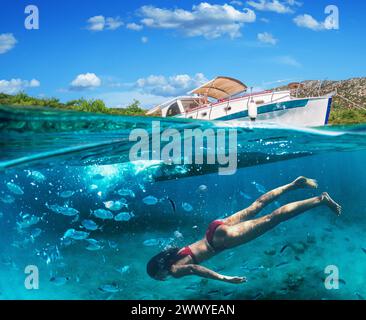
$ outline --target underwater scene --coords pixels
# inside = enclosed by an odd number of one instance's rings
[[[263,299],[366,299],[366,244],[365,240],[366,222],[366,125],[305,129],[243,123],[229,123],[143,117],[129,117],[54,111],[48,109],[0,107],[1,154],[0,158],[0,299],[224,299],[258,300]],[[267,214],[287,203],[308,198],[327,192],[343,207],[340,218],[325,206],[313,209],[279,225],[262,236],[246,244],[222,252],[203,264],[213,270],[228,275],[245,276],[248,282],[237,285],[194,277],[157,281],[149,277],[145,265],[155,255],[168,246],[183,247],[202,238],[211,221],[229,216],[247,207],[265,192],[292,181],[300,175],[318,180],[318,189],[294,190],[284,195],[264,209],[261,215]],[[173,128],[179,131],[189,128],[218,128],[237,131],[237,171],[231,175],[219,175],[217,166],[210,164],[195,165],[166,163],[156,160],[129,161],[129,133],[136,128],[151,130],[152,121],[160,120],[161,128]],[[29,265],[39,268],[39,289],[29,291],[25,284]],[[339,289],[330,289],[325,286],[328,266],[335,266],[339,272]]]

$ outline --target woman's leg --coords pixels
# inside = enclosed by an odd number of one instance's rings
[[[288,204],[276,210],[272,213],[254,220],[246,221],[235,225],[220,229],[216,232],[214,241],[216,241],[218,247],[231,248],[248,242],[262,235],[279,224],[309,210],[322,205],[326,205],[339,216],[341,213],[341,206],[336,203],[327,193],[323,193],[322,195],[309,199]]]
[[[247,208],[240,211],[232,215],[224,220],[225,224],[232,226],[234,225],[250,219],[257,215],[264,207],[274,201],[280,196],[286,192],[292,190],[306,187],[317,188],[317,184],[316,180],[310,179],[304,177],[300,177],[291,183],[277,188],[263,195],[259,198]]]

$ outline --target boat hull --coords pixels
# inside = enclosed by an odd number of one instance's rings
[[[264,95],[260,98],[263,100],[268,99],[264,104],[258,104],[258,100],[254,100],[257,104],[257,117],[255,121],[277,123],[284,125],[313,127],[316,126],[322,126],[328,123],[332,100],[332,96],[309,98],[292,98],[284,93],[275,100],[268,95]],[[178,116],[180,117],[205,120],[234,121],[251,121],[248,115],[248,110],[249,98],[229,101],[213,105]]]
[[[311,127],[327,125],[328,123],[332,99],[333,98],[312,98],[310,99],[305,99],[293,100],[285,102],[280,102],[275,104],[271,104],[258,107],[258,115],[255,121],[276,123],[284,125],[299,126],[307,126]],[[250,121],[247,110],[230,116],[225,116],[215,120],[228,121]]]

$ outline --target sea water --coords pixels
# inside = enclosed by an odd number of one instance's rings
[[[129,134],[133,128],[149,129],[154,118],[109,116],[57,111],[45,109],[0,107],[1,155],[0,160],[0,299],[365,299],[366,244],[365,240],[366,222],[366,125],[317,129],[283,128],[276,126],[260,126],[237,123],[230,124],[172,119],[159,119],[163,128],[234,128],[238,130],[238,171],[233,175],[219,175],[217,166],[205,164],[199,166],[166,164],[156,161],[130,162],[128,154],[130,147]],[[202,238],[208,225],[212,220],[230,215],[248,206],[263,193],[293,180],[301,175],[316,179],[320,185],[317,190],[308,189],[289,192],[264,209],[261,215],[266,214],[287,203],[311,197],[326,191],[343,206],[343,215],[338,218],[325,206],[314,209],[280,225],[254,241],[233,249],[225,251],[203,264],[221,274],[247,277],[248,283],[236,285],[193,277],[171,279],[161,282],[149,278],[146,272],[146,264],[152,256],[170,245],[182,247]],[[26,284],[30,265],[38,270],[38,288],[29,291]],[[325,284],[330,267],[339,272],[338,287],[330,290]]]

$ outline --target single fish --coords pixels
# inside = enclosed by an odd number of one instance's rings
[[[60,214],[67,216],[75,216],[79,214],[80,212],[77,210],[73,208],[65,206],[55,205],[48,205],[46,202],[46,205],[49,209],[55,213]]]
[[[14,203],[15,199],[13,196],[9,195],[5,195],[1,197],[0,196],[0,200],[4,203],[6,204],[10,204]]]
[[[33,171],[28,170],[27,177],[28,177],[33,180],[40,183],[40,182],[44,182],[46,179],[46,178],[42,173],[38,171],[35,171],[31,170]]]
[[[126,273],[130,271],[130,266],[126,265],[127,266],[123,266],[115,269],[116,271],[122,274]]]
[[[33,229],[30,233],[30,235],[33,240],[39,237],[43,231],[41,230],[43,229],[37,228]]]
[[[108,240],[108,244],[111,249],[116,249],[118,246],[117,242],[110,240]]]
[[[60,193],[59,192],[59,196],[62,198],[66,199],[71,197],[76,193],[73,191],[64,191]]]
[[[176,232],[175,230],[174,235],[177,239],[183,239],[183,234],[181,232],[177,231]]]
[[[266,190],[264,186],[254,181],[252,183],[255,187],[259,193],[266,193]]]
[[[135,198],[135,194],[132,190],[125,188],[118,190],[117,193],[118,194],[121,196],[125,196],[128,197]]]
[[[103,285],[97,289],[101,290],[100,291],[107,293],[116,293],[120,291],[121,291],[117,285],[115,284],[105,284],[107,285]]]
[[[188,204],[190,203],[185,202],[183,203],[182,204],[182,208],[187,212],[191,212],[193,209],[192,205]]]
[[[283,267],[289,265],[289,262],[285,261],[283,262],[281,262],[274,266],[277,268]]]
[[[61,286],[66,284],[70,279],[69,277],[51,277],[49,281],[57,286]]]
[[[143,199],[143,203],[145,203],[147,205],[156,205],[158,203],[158,199],[156,197],[152,196],[148,196]]]
[[[78,231],[74,229],[68,229],[64,234],[62,238],[65,239],[69,238],[75,240],[85,240],[89,235],[90,234],[84,231]]]
[[[98,209],[94,211],[93,210],[91,214],[100,219],[105,220],[110,220],[114,218],[114,216],[112,212],[104,209]]]
[[[247,200],[251,200],[252,198],[252,197],[246,194],[241,191],[238,193],[244,198]]]
[[[365,297],[360,294],[361,293],[355,292],[355,294],[359,300],[365,300]]]
[[[98,189],[98,186],[94,184],[93,184],[89,186],[88,189],[89,191],[93,191]]]
[[[198,191],[202,192],[206,192],[208,189],[209,188],[205,185],[201,185],[198,187]]]
[[[10,191],[14,194],[19,195],[23,195],[24,193],[24,192],[21,187],[14,183],[10,182],[9,181],[6,185],[9,190]]]
[[[40,221],[40,218],[34,215],[31,215],[27,214],[22,216],[22,220],[18,222],[17,221],[17,226],[21,229],[25,229],[30,227],[36,224]]]
[[[287,244],[283,246],[280,251],[281,254],[290,246]]]
[[[102,249],[103,247],[100,241],[98,241],[94,239],[86,239],[87,243],[88,241],[88,246],[86,248],[87,250],[92,251],[97,251]]]
[[[99,226],[92,220],[88,219],[84,219],[81,223],[84,228],[90,231],[97,231],[95,230],[99,229]]]
[[[100,174],[97,174],[93,176],[92,179],[95,180],[101,180],[105,178],[104,176]]]
[[[124,198],[125,201],[110,201],[104,202],[105,207],[110,210],[113,211],[118,211],[125,207],[126,207],[126,201]]]
[[[129,221],[133,216],[132,217],[131,213],[127,212],[122,212],[120,213],[114,217],[114,220],[118,222],[127,221]]]

